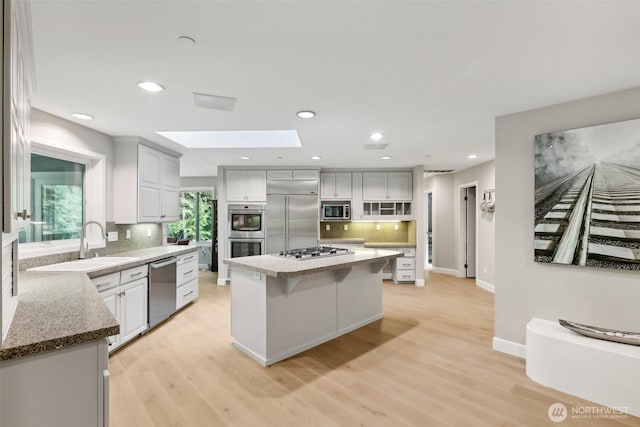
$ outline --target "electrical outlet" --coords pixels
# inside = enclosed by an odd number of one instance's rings
[[[397,224],[394,225],[394,230],[397,231],[399,230],[399,225]]]
[[[381,226],[380,224],[376,224],[376,230],[379,231],[381,230]]]
[[[344,231],[348,231],[349,227],[348,224],[344,224]]]
[[[257,280],[261,280],[261,273],[256,271],[256,272],[253,273],[253,278]]]
[[[109,242],[118,241],[118,232],[116,231],[111,231],[113,232],[108,232],[108,240]]]
[[[130,239],[131,237],[131,230],[129,229],[126,230],[126,236],[125,234],[126,239]]]
[[[325,226],[325,230],[328,231],[330,231],[331,227],[330,229],[330,224],[326,224]]]
[[[147,230],[147,237],[152,237],[151,229],[149,227]]]

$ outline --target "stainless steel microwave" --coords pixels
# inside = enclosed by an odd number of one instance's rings
[[[321,206],[322,210],[321,216],[323,221],[332,220],[349,221],[351,218],[351,209],[350,202],[323,202]]]

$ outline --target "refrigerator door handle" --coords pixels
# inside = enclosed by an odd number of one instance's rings
[[[287,251],[291,249],[289,243],[289,226],[288,228],[289,222],[288,224],[289,218],[289,199],[286,195],[284,198],[284,208],[285,206],[284,213],[285,213],[284,218],[284,230],[285,242],[284,240],[285,246],[285,250],[288,250]]]

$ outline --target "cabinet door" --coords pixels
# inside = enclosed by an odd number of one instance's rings
[[[162,202],[162,221],[176,221],[180,219],[180,202],[179,198],[180,190],[180,166],[179,159],[165,154],[163,161],[163,185],[162,189],[163,193]]]
[[[336,187],[336,173],[320,173],[320,199],[335,199],[336,195],[335,187]]]
[[[163,196],[162,191],[162,180],[163,154],[155,150],[140,144],[138,150],[138,171],[139,189],[138,212],[138,221],[142,222],[161,221]]]
[[[412,200],[412,176],[411,172],[388,172],[388,190],[389,200],[396,200],[400,201],[407,200]]]
[[[119,289],[118,287],[103,291],[105,292],[99,292],[105,304],[112,314],[117,321],[121,322],[120,318]],[[109,352],[116,348],[120,345],[120,335],[115,335],[107,338],[109,345],[108,344]]]
[[[241,170],[227,170],[226,173],[226,197],[228,201],[246,201],[246,184],[245,179],[246,175],[245,171]]]
[[[246,201],[266,201],[266,171],[257,171],[248,170],[246,173]]]
[[[148,320],[147,311],[148,307],[147,302],[147,279],[145,278],[120,287],[121,291],[120,296],[121,330],[121,342],[124,343],[137,335],[147,329],[147,324]]]
[[[387,172],[363,172],[363,200],[386,200],[388,195],[387,190]]]
[[[346,200],[350,200],[352,196],[352,180],[351,173],[341,173],[335,173],[335,191],[337,199]]]

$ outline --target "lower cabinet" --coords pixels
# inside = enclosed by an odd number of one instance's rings
[[[0,414],[0,425],[10,427],[56,426],[73,427],[109,427],[109,378],[107,344],[105,338],[92,341],[43,353],[35,354],[0,362],[0,392],[2,396],[2,410]]]
[[[403,248],[393,248],[396,250],[404,253],[405,256],[395,259],[395,264],[393,270],[393,279],[395,283],[415,283],[416,277],[416,252],[415,248],[401,247]]]
[[[198,286],[198,257],[197,253],[192,252],[178,256],[176,271],[176,311],[195,299],[199,295]]]
[[[108,338],[110,352],[134,338],[148,328],[148,265],[141,266],[93,279],[92,280],[104,302],[120,325],[120,334]]]

